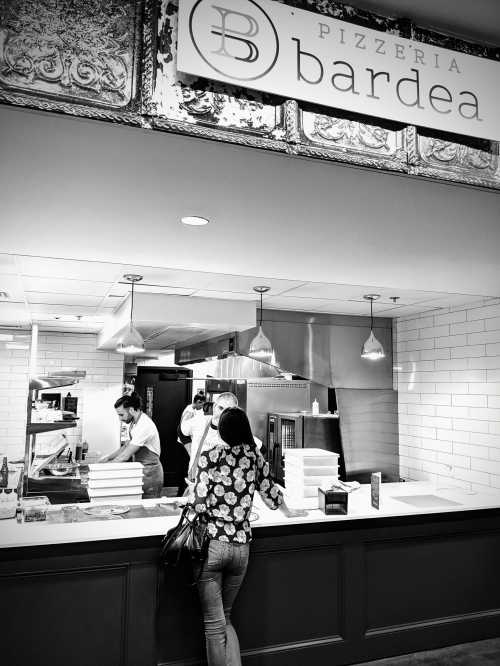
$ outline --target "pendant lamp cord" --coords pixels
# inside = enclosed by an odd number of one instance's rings
[[[260,319],[259,326],[261,329],[262,323],[262,307],[263,295],[261,291],[260,296]]]
[[[373,330],[373,299],[370,299],[370,328],[372,332]]]
[[[133,325],[133,316],[134,296],[134,282],[132,282],[131,289],[131,303],[130,322],[130,327],[134,326]]]

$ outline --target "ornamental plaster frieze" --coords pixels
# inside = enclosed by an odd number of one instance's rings
[[[0,0],[0,102],[55,112],[188,135],[319,159],[496,189],[500,188],[499,148],[496,142],[449,135],[292,100],[179,73],[176,69],[178,0]],[[463,41],[413,24],[409,21],[377,15],[329,0],[285,0],[285,4],[342,20],[358,26],[493,60],[500,60],[500,49]]]

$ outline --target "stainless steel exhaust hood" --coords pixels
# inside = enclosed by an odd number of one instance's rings
[[[197,374],[222,379],[247,379],[278,378],[281,374],[280,368],[261,362],[239,352],[240,345],[238,332],[234,331],[228,334],[219,336],[200,342],[182,347],[177,347],[175,351],[175,362],[180,365],[198,364],[198,370]]]
[[[277,354],[278,367],[254,361],[248,357],[250,343],[256,332],[256,328],[224,335],[191,345],[177,347],[175,351],[175,362],[182,365],[218,359],[221,367],[215,364],[216,376],[221,377],[223,373],[238,373],[238,377],[244,377],[244,371],[253,372],[245,377],[273,377],[287,373],[331,387],[361,389],[392,389],[392,324],[389,318],[377,318],[373,321],[377,337],[387,351],[386,358],[375,362],[361,358],[360,352],[369,327],[369,317],[266,310],[264,318],[263,329],[272,342]],[[222,360],[227,361],[222,371]],[[235,378],[235,374],[223,375]]]

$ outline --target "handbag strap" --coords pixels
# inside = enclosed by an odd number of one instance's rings
[[[190,467],[188,473],[188,478],[190,481],[194,481],[200,455],[201,455],[202,448],[208,433],[209,429],[211,426],[211,417],[207,423],[204,431],[199,443],[196,455],[191,466]]]

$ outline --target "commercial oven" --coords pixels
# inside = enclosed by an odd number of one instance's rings
[[[318,448],[334,452],[339,454],[339,474],[341,479],[345,479],[345,463],[339,425],[339,416],[331,414],[314,415],[292,412],[290,413],[268,413],[267,440],[268,458],[273,478],[279,483],[284,484],[284,453],[285,449],[306,448]]]

